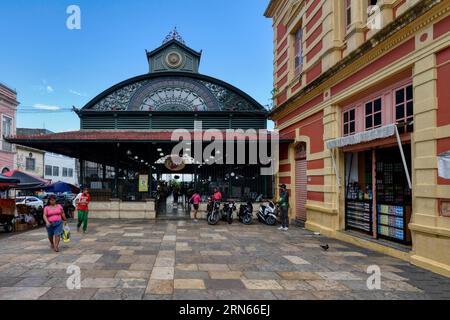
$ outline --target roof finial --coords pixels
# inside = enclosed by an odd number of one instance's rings
[[[183,43],[181,44],[185,44],[185,42],[184,40],[179,33],[176,26],[175,26],[173,30],[166,36],[163,42],[163,44],[168,42],[172,40],[178,40],[176,41]]]

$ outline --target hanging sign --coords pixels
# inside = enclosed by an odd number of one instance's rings
[[[168,170],[176,172],[184,169],[186,165],[182,158],[178,156],[169,156],[165,161],[165,166]]]
[[[148,192],[149,188],[149,187],[148,183],[149,179],[148,175],[139,175],[139,192]]]

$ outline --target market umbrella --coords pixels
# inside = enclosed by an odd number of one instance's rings
[[[15,189],[21,190],[30,189],[40,189],[44,188],[49,185],[49,181],[17,170],[15,170],[4,173],[4,176],[18,180],[19,180],[19,182],[15,187]]]
[[[0,175],[0,189],[4,189],[11,188],[15,187],[20,181],[19,179],[8,177],[1,174]]]
[[[46,192],[55,193],[63,193],[67,192],[74,193],[79,193],[80,189],[77,187],[71,184],[64,182],[59,181],[59,182],[54,183],[44,188],[44,189]]]

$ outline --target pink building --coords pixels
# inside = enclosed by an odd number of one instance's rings
[[[18,104],[17,97],[17,93],[12,89],[1,83],[0,84],[0,130],[1,134],[0,139],[0,173],[7,169],[12,170],[14,166],[14,161],[15,149],[12,144],[5,141],[3,137],[13,135],[15,134],[15,124],[16,112]]]

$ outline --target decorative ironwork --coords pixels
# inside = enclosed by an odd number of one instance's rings
[[[140,108],[143,111],[207,111],[207,106],[203,98],[187,88],[171,87],[160,89],[153,93],[144,100]]]
[[[263,106],[253,103],[245,97],[219,84],[205,80],[182,77],[162,77],[149,80],[139,81],[121,88],[107,96],[93,106],[91,110],[104,111],[166,111],[170,112],[179,111],[190,111],[194,112],[211,111],[246,111],[250,112],[259,111],[266,111]]]
[[[148,83],[148,81],[143,81],[141,82],[137,82],[124,87],[116,91],[109,95],[93,106],[92,110],[105,111],[127,111],[130,100],[137,90]]]
[[[185,44],[185,42],[184,40],[177,30],[177,29],[175,26],[174,28],[165,38],[163,42],[163,44],[164,44],[172,40],[176,40],[181,43],[184,44]]]

